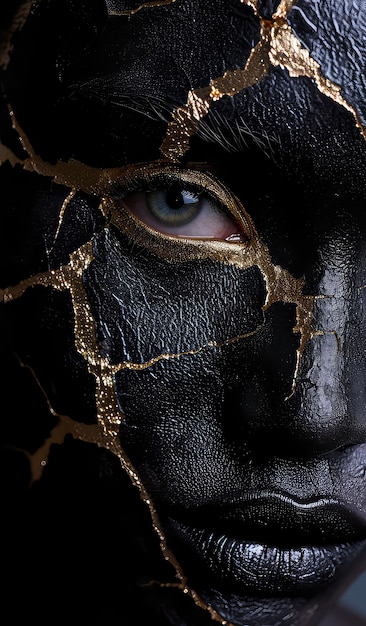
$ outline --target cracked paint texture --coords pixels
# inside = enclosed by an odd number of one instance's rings
[[[71,37],[55,52],[46,36],[24,62],[13,41],[32,36],[43,4],[22,2],[0,49],[4,100],[1,113],[6,119],[0,149],[5,200],[5,258],[0,289],[12,367],[41,408],[32,442],[18,438],[8,449],[28,462],[29,487],[41,490],[64,454],[79,450],[88,467],[87,450],[117,474],[116,463],[137,493],[153,537],[153,564],[138,587],[179,593],[183,614],[197,609],[201,623],[237,624],[232,611],[203,599],[172,549],[163,521],[166,505],[185,506],[216,498],[221,485],[240,484],[241,490],[255,489],[266,476],[253,452],[264,428],[269,435],[265,447],[280,433],[279,462],[269,466],[268,476],[283,476],[288,489],[297,470],[282,432],[288,427],[293,447],[304,445],[305,452],[332,446],[342,414],[353,411],[353,403],[332,395],[331,376],[363,402],[364,393],[352,379],[354,370],[362,370],[364,357],[343,346],[359,344],[363,334],[351,318],[361,319],[362,295],[351,287],[365,284],[365,268],[354,269],[349,258],[362,259],[363,221],[354,195],[365,158],[364,115],[359,92],[362,70],[357,60],[362,53],[353,36],[363,11],[353,3],[350,24],[338,29],[339,10],[299,0],[270,3],[274,13],[263,16],[265,2],[237,1],[234,11],[221,1],[208,10],[203,3],[161,2],[106,3],[106,12],[89,6],[82,28],[71,1],[57,26],[48,7],[51,31],[71,22]],[[149,189],[149,164],[160,170],[189,157],[194,172],[193,183],[176,170],[177,180],[204,188],[200,170],[215,171],[204,179],[248,237],[244,244],[174,238],[153,230],[132,217],[122,200],[138,184],[140,168],[146,169],[144,184]],[[303,129],[302,116],[312,99],[327,111],[325,126],[339,116],[341,131],[351,137],[355,164],[349,189],[349,175],[335,181],[323,166],[312,181],[315,157],[304,174],[297,146],[304,134],[280,136],[274,148],[265,126],[292,127],[280,111],[286,101],[295,127],[314,136],[311,154],[324,159],[318,126]],[[265,108],[266,96],[276,84],[286,85],[281,102]],[[56,59],[47,88],[42,84],[50,69],[41,53],[47,43]],[[336,135],[328,158],[340,168],[343,145]],[[263,132],[263,144],[241,122],[252,117]],[[151,60],[141,45],[148,30],[144,19],[152,21]],[[142,533],[127,565],[136,577],[134,556],[145,547]],[[104,551],[114,550],[118,531],[111,513],[112,538],[104,543]],[[316,406],[318,387],[323,393],[313,424],[305,405]],[[329,460],[328,490],[338,472],[338,460]],[[285,144],[293,147],[281,163],[272,158]],[[326,215],[312,224],[314,201]],[[34,97],[27,89],[27,72],[37,83]],[[247,425],[232,423],[249,406]],[[22,399],[12,397],[20,418],[25,409]],[[237,129],[239,141],[233,149],[227,135]],[[341,448],[349,444],[351,426],[343,431]],[[340,213],[346,202],[351,218],[346,225]],[[108,14],[121,25],[117,41]],[[118,583],[113,583],[111,606],[115,612]],[[301,609],[290,603],[286,610],[294,619]],[[325,50],[339,48],[339,57],[335,63]],[[248,610],[255,626],[265,624],[255,619],[255,602]],[[148,99],[156,88],[159,96],[153,109]],[[331,282],[325,264],[337,265]],[[183,30],[173,39],[175,17]],[[310,495],[298,479],[293,489]],[[330,366],[320,372],[313,359]],[[89,72],[99,60],[97,78]],[[202,20],[208,23],[198,43]],[[332,309],[338,304],[343,323]],[[327,223],[335,220],[330,237]],[[298,169],[289,176],[293,161]],[[249,468],[243,479],[244,460]]]

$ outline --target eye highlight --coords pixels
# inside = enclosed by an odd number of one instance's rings
[[[136,176],[130,178],[126,186],[119,195],[118,202],[135,218],[146,226],[162,234],[180,238],[226,241],[232,243],[246,243],[249,237],[244,223],[244,218],[234,215],[230,208],[235,205],[232,195],[210,175],[201,171],[187,170],[170,167],[152,172],[147,168]]]

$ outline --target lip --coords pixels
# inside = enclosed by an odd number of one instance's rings
[[[172,511],[161,519],[169,542],[192,584],[205,580],[212,586],[219,586],[243,594],[249,593],[275,595],[309,595],[320,591],[334,580],[350,560],[354,558],[366,543],[366,517],[344,502],[328,497],[304,500],[298,499],[285,493],[263,491],[248,494],[223,505],[210,505]]]

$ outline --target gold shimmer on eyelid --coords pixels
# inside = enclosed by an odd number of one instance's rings
[[[20,31],[24,25],[27,19],[33,4],[35,4],[35,0],[25,0],[19,5],[14,14],[14,16],[10,25],[6,31],[0,28],[0,69],[5,70],[8,66],[13,48],[13,44],[12,39],[16,33]]]
[[[159,7],[168,5],[172,4],[176,2],[176,0],[150,0],[152,1],[144,2],[134,9],[119,10],[117,9],[108,9],[108,15],[113,16],[127,16],[132,15],[138,12],[143,9],[148,8]]]
[[[136,180],[139,186],[149,186],[152,182],[159,181],[159,176],[164,178],[164,184],[171,180],[172,183],[186,183],[204,191],[211,200],[226,209],[248,240],[251,236],[251,222],[241,204],[228,187],[219,181],[214,174],[200,167],[182,168],[165,162],[159,163],[136,164],[119,171],[115,172],[115,178],[109,180],[102,193],[101,209],[108,220],[109,213],[111,209],[118,221],[119,208],[114,212],[115,204],[113,198],[109,203],[109,197],[113,196],[113,186],[124,188],[127,192],[136,191]]]
[[[279,5],[271,20],[265,20],[258,13],[258,2],[254,0],[240,0],[244,4],[251,7],[260,20],[261,30],[260,40],[252,50],[243,69],[227,70],[223,76],[212,79],[208,86],[192,90],[188,93],[186,104],[174,110],[167,129],[166,135],[160,147],[161,154],[172,162],[179,162],[188,150],[191,137],[196,133],[200,120],[209,113],[211,104],[225,96],[231,97],[239,93],[244,89],[254,85],[264,78],[271,66],[279,66],[288,71],[291,77],[304,76],[314,80],[320,92],[337,102],[352,114],[362,135],[366,140],[366,131],[362,124],[356,108],[351,106],[341,95],[341,87],[328,79],[322,74],[320,66],[310,55],[309,51],[303,47],[293,32],[286,20],[289,12],[296,4],[297,0],[282,0]]]

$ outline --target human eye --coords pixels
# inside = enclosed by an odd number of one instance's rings
[[[211,176],[206,173],[175,168],[164,168],[159,171],[152,171],[138,172],[135,177],[131,177],[119,199],[120,206],[141,223],[149,228],[166,235],[194,239],[218,240],[236,243],[242,243],[248,240],[247,229],[244,224],[240,224],[240,219],[231,212],[229,206],[233,202],[230,194]]]

